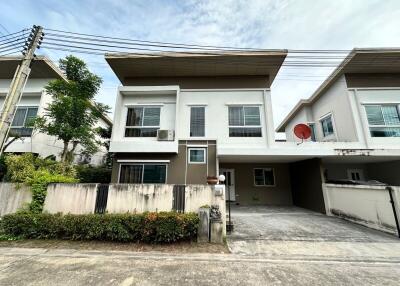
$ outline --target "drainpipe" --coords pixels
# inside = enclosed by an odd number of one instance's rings
[[[400,239],[400,228],[398,219],[394,202],[393,197],[393,193],[392,195],[393,188],[391,186],[387,186],[386,189],[388,190],[390,198],[390,203],[391,203],[394,216],[397,230],[397,232]]]

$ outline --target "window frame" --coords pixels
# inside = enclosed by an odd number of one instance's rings
[[[276,187],[276,183],[275,168],[269,167],[255,167],[257,168],[253,168],[253,181],[254,187]],[[263,174],[264,184],[262,185],[258,185],[256,184],[256,180],[255,171],[260,169],[263,170]],[[265,182],[265,176],[264,172],[265,170],[272,171],[273,179],[274,184],[270,185],[266,185]]]
[[[166,184],[168,179],[168,164],[164,163],[156,163],[158,162],[150,163],[142,163],[139,162],[135,163],[121,163],[119,164],[118,175],[118,183],[123,184]],[[165,178],[164,183],[143,183],[144,175],[144,166],[146,165],[156,165],[165,166]],[[142,166],[141,183],[120,183],[122,166],[133,166],[131,165]]]
[[[188,159],[187,160],[188,164],[207,164],[207,148],[205,147],[189,147],[187,152],[188,156],[187,155]],[[191,158],[190,153],[192,150],[195,151],[204,151],[204,160],[201,162],[199,162],[191,161]]]
[[[312,142],[316,142],[317,141],[316,136],[316,123],[314,122],[308,122],[307,124],[309,127],[311,131],[311,135],[310,138]]]
[[[18,129],[20,130],[25,128],[26,129],[30,129],[31,131],[29,136],[19,135],[22,137],[28,138],[33,136],[32,135],[34,128],[33,126],[26,126],[26,122],[28,115],[29,109],[37,109],[36,114],[34,118],[37,118],[39,111],[39,105],[22,105],[16,107],[15,112],[13,118],[9,127],[11,132],[12,129]],[[25,109],[25,113],[23,123],[23,125],[13,126],[12,124],[14,120],[16,114],[18,110],[19,109]]]
[[[133,105],[131,106],[127,106],[126,111],[125,121],[124,132],[124,138],[156,138],[157,136],[157,131],[155,136],[126,136],[126,133],[127,129],[154,129],[158,130],[161,129],[161,114],[162,106],[160,105]],[[148,108],[158,108],[159,110],[159,125],[157,126],[143,126],[145,109],[147,109]],[[135,126],[129,126],[127,125],[129,109],[134,109],[137,108],[142,108],[143,110],[143,115],[141,119],[141,125]]]
[[[260,106],[258,105],[249,105],[243,104],[245,105],[229,105],[228,108],[228,137],[233,138],[259,138],[263,137],[263,127],[261,113]],[[243,124],[245,125],[230,125],[229,119],[230,109],[231,108],[236,108],[240,107],[243,111],[242,110],[243,118]],[[260,136],[230,136],[230,130],[231,128],[244,129],[259,128],[260,130]],[[248,108],[257,108],[258,110],[259,120],[260,124],[258,125],[246,125],[246,119],[245,110],[246,106]]]
[[[376,103],[373,103],[369,104],[363,104],[364,109],[366,118],[366,122],[368,127],[368,133],[371,138],[399,138],[400,136],[372,136],[371,132],[372,130],[370,129],[379,128],[399,128],[400,130],[400,122],[399,124],[391,125],[374,125],[369,123],[368,117],[367,106],[372,106],[379,107],[382,115],[383,120],[384,118],[382,108],[384,106],[391,106],[396,108],[397,113],[399,120],[400,118],[400,103],[381,103],[383,104]]]
[[[207,124],[206,117],[206,105],[193,105],[189,106],[190,111],[189,118],[189,137],[192,138],[202,138],[206,137],[206,122]],[[203,108],[204,110],[204,133],[203,131],[204,135],[202,136],[192,136],[192,121],[191,123],[192,117],[192,108]]]
[[[322,132],[323,138],[337,137],[336,136],[335,124],[334,122],[333,115],[332,113],[328,113],[320,118],[319,121]],[[328,120],[326,119],[330,118],[332,126],[332,133],[328,134],[325,134],[324,130],[323,121]]]

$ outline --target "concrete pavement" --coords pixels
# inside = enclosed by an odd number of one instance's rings
[[[260,257],[232,254],[190,254],[180,255],[176,254],[117,252],[110,251],[106,252],[91,251],[57,250],[10,248],[2,248],[0,258],[0,285],[124,285],[256,285],[397,285],[400,272],[400,262],[393,259],[354,261],[328,259],[321,257],[317,259],[310,257],[287,258],[281,257]]]
[[[336,218],[332,218],[297,208],[240,207],[232,211],[236,230],[228,239],[228,245],[233,254],[189,254],[149,252],[97,251],[81,251],[68,249],[18,248],[0,248],[0,285],[83,285],[87,286],[102,285],[233,285],[398,285],[400,274],[400,240],[393,236],[359,226]]]

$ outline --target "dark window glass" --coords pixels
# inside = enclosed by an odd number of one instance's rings
[[[158,128],[126,128],[125,131],[125,137],[156,137]]]
[[[259,107],[245,106],[230,106],[229,109],[229,137],[262,137],[261,128],[261,124]]]
[[[254,169],[254,182],[256,186],[273,186],[275,185],[274,178],[274,173],[272,168],[256,168],[258,169]]]
[[[331,116],[327,116],[327,117],[321,120],[321,123],[324,137],[334,134],[334,131],[333,127],[332,118]]]
[[[367,119],[370,126],[370,133],[372,137],[400,137],[400,117],[399,113],[398,106],[394,105],[369,105],[365,106],[367,115]]]
[[[157,137],[157,130],[159,129],[160,121],[160,107],[135,107],[133,108],[129,108],[128,110],[126,122],[125,137]]]
[[[233,127],[229,128],[229,136],[232,137],[261,137],[261,128],[231,128]]]
[[[166,183],[166,165],[146,164],[134,164],[132,165],[121,165],[120,176],[119,183],[130,183],[134,184],[149,183]]]
[[[144,165],[143,183],[165,183],[166,181],[166,165]]]
[[[26,137],[30,137],[32,135],[33,129],[32,124],[33,126],[33,121],[36,117],[37,116],[38,108],[36,107],[18,107],[16,111],[11,125],[10,134],[11,137],[16,136]]]
[[[201,137],[205,136],[205,107],[191,107],[190,124],[190,136],[193,137]]]
[[[142,181],[142,179],[143,165],[121,165],[120,174],[120,178],[119,182],[122,183],[133,183],[140,184]]]

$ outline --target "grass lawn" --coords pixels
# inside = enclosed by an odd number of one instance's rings
[[[178,253],[230,253],[226,245],[222,245],[206,243],[187,242],[183,242],[168,244],[155,244],[133,243],[105,242],[107,241],[80,241],[58,240],[39,240],[21,239],[23,240],[5,241],[0,241],[0,247],[40,248],[61,249],[91,250],[120,251],[144,252],[149,251],[165,252]]]

